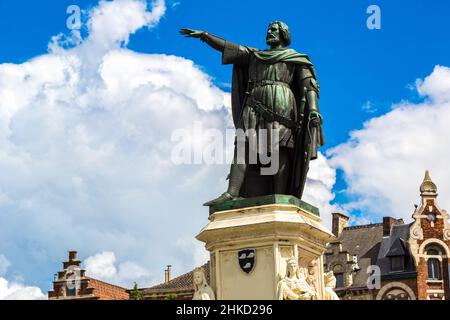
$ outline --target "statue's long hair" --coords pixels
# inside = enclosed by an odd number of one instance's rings
[[[288,25],[285,23],[281,21],[274,21],[269,24],[270,27],[273,24],[278,24],[280,30],[281,40],[282,41],[284,46],[289,46],[291,43],[291,36]]]
[[[204,270],[202,268],[198,268],[194,270],[193,275],[195,279],[195,273],[200,273],[202,277],[202,281],[200,285],[197,285],[194,280],[194,285],[195,291],[199,291],[199,290],[208,286],[208,285],[205,274]]]

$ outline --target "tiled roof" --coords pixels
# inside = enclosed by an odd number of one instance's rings
[[[95,278],[87,277],[86,275],[85,279],[92,280],[103,285],[110,286],[108,287],[115,288],[121,290],[122,290],[126,291],[127,289],[123,287],[106,282]]]
[[[383,224],[381,223],[373,223],[375,224],[370,224],[360,225],[352,226],[344,228],[343,230],[349,230],[362,229],[366,229],[379,226],[383,226]]]
[[[390,236],[383,236],[383,223],[375,224],[362,225],[344,228],[341,234],[335,243],[342,243],[342,252],[347,252],[351,255],[357,255],[358,259],[358,264],[361,269],[354,274],[352,287],[356,287],[365,286],[368,278],[367,268],[371,265],[376,265],[380,267],[382,276],[386,276],[391,275],[390,256],[400,255],[405,257],[405,268],[404,272],[408,274],[415,271],[413,261],[405,242],[409,237],[409,232],[410,224],[405,224],[391,225]]]
[[[86,278],[89,282],[89,288],[94,289],[93,294],[101,300],[129,300],[130,296],[126,289],[119,286],[113,285],[97,279],[91,278]]]
[[[380,243],[383,238],[383,224],[371,224],[367,225],[363,225],[354,227],[348,227],[344,229],[338,239],[338,241],[342,243],[342,251],[349,251],[349,254],[358,256],[358,264],[361,269],[355,273],[353,281],[353,286],[365,286],[368,278],[367,269],[370,265],[374,265],[377,259]]]
[[[170,292],[168,293],[179,291],[194,291],[193,278],[194,269],[173,279],[166,283],[163,283],[147,288],[141,290],[144,295],[148,295],[154,293]],[[200,267],[204,270],[207,282],[210,284],[210,266],[208,261],[207,263]]]
[[[403,224],[401,225],[396,225],[392,226],[389,237],[384,237],[381,244],[377,259],[377,265],[380,267],[382,275],[388,275],[391,273],[391,269],[389,257],[399,255],[404,257],[404,272],[415,272],[415,266],[411,255],[408,249],[406,242],[409,237],[409,231],[411,224]]]

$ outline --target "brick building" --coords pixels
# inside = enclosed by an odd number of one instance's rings
[[[338,213],[333,214],[333,222],[332,231],[337,236],[337,240],[329,244],[324,257],[325,269],[334,271],[337,279],[337,286],[336,291],[342,299],[369,299],[397,300],[404,299],[437,300],[450,299],[449,267],[450,245],[450,226],[448,222],[448,213],[439,207],[437,201],[437,187],[432,181],[427,171],[420,187],[421,205],[416,207],[412,217],[413,221],[406,225],[402,219],[396,219],[389,217],[384,217],[382,223],[348,227],[348,217]],[[379,279],[378,289],[368,289],[376,284]]]
[[[63,262],[63,270],[58,272],[53,282],[53,290],[48,292],[48,296],[49,300],[131,300],[130,294],[133,289],[128,289],[107,283],[103,281],[86,276],[85,271],[81,267],[81,260],[77,259],[77,251],[70,251],[68,260]],[[148,288],[141,288],[139,291],[143,300],[165,300],[169,299],[184,300],[191,300],[194,294],[193,271],[188,272],[172,279],[171,274],[170,265],[165,272],[165,282],[156,285]],[[207,281],[210,282],[209,273],[209,262],[200,267],[204,270]]]
[[[129,294],[127,289],[85,276],[85,270],[81,269],[81,261],[77,259],[77,251],[70,251],[69,256],[67,261],[63,262],[63,270],[59,271],[53,282],[53,290],[48,292],[48,296],[49,300],[129,300]]]

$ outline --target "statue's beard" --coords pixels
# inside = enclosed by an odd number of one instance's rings
[[[267,38],[266,40],[266,44],[270,46],[276,46],[280,44],[281,43],[279,39],[277,38]]]

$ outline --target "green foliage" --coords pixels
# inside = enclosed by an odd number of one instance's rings
[[[163,299],[166,300],[177,300],[177,295],[175,294],[169,294]]]
[[[142,300],[142,297],[140,292],[138,288],[138,284],[135,282],[134,281],[134,286],[132,292],[131,290],[130,296],[132,300]]]

